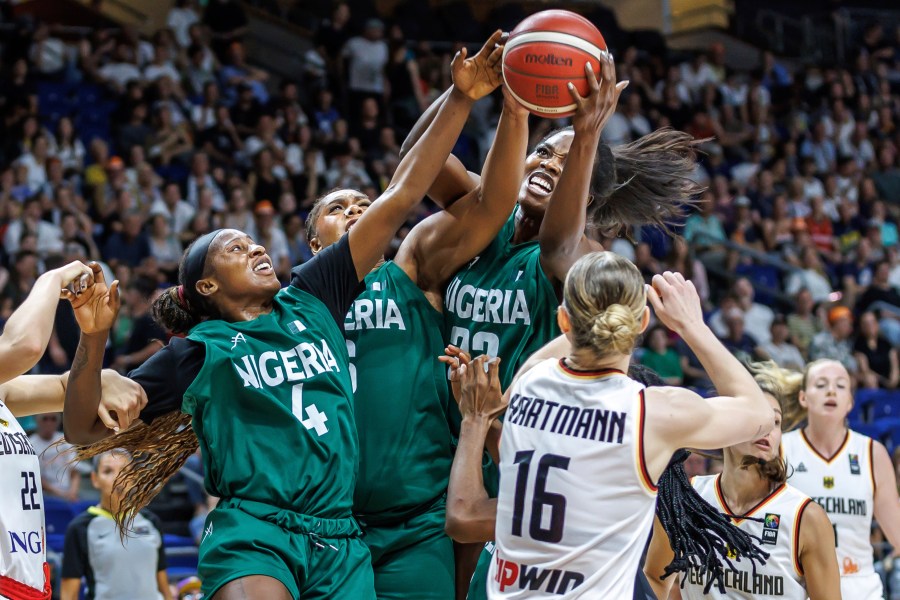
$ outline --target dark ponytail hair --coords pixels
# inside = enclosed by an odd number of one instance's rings
[[[786,482],[788,477],[786,462],[779,456],[769,460],[762,459],[751,455],[745,455],[741,461],[740,468],[746,470],[752,467],[757,467],[759,471],[759,475],[774,484],[780,485]]]
[[[769,555],[754,544],[755,538],[735,526],[730,520],[702,498],[691,484],[684,469],[684,461],[691,455],[689,451],[681,449],[676,452],[657,483],[658,491],[656,514],[668,538],[674,553],[673,561],[665,568],[663,578],[695,567],[710,574],[706,579],[705,594],[716,584],[721,593],[725,593],[723,574],[723,559],[730,565],[729,548],[736,552],[739,557],[763,564]],[[629,377],[649,387],[666,385],[652,369],[633,363],[629,368]]]
[[[691,205],[704,188],[691,179],[695,171],[696,147],[705,140],[696,140],[689,134],[666,127],[652,132],[630,143],[613,147],[600,143],[591,179],[591,192],[593,200],[588,207],[589,224],[603,231],[615,234],[622,226],[644,224],[661,227],[672,226],[683,216],[686,207]]]
[[[159,325],[176,334],[186,333],[207,318],[216,316],[216,310],[205,298],[196,291],[196,283],[202,278],[208,275],[206,260],[210,245],[221,230],[216,230],[200,237],[187,247],[180,262],[178,276],[179,285],[169,288],[154,301],[151,307],[151,315]]]

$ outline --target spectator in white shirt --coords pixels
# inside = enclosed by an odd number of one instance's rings
[[[364,98],[373,97],[380,99],[384,96],[386,79],[385,68],[389,59],[389,47],[383,38],[384,24],[379,19],[371,19],[366,22],[364,31],[362,36],[356,36],[348,40],[343,49],[341,55],[344,60],[349,62],[348,68],[343,71],[348,72],[348,84],[351,94],[351,106],[360,107]]]
[[[174,234],[179,235],[189,226],[194,214],[195,210],[191,205],[181,199],[181,192],[177,183],[171,182],[164,186],[162,201],[157,201],[151,206],[150,213],[151,216],[159,214],[163,215],[168,219],[171,230]]]
[[[194,4],[193,0],[176,0],[175,4],[170,10],[167,16],[167,25],[172,31],[179,46],[186,48],[191,42],[189,34],[189,28],[200,20],[199,16],[194,9]]]
[[[58,430],[61,422],[60,413],[48,413],[36,416],[37,430],[29,438],[30,442],[39,458],[43,490],[44,494],[64,499],[70,502],[77,501],[79,497],[81,474],[76,465],[71,464],[71,456],[68,451],[73,447],[65,441],[63,433]]]
[[[42,213],[41,202],[39,198],[33,197],[25,201],[21,217],[12,221],[7,228],[4,240],[4,245],[8,254],[12,255],[20,249],[20,243],[23,236],[29,234],[36,236],[36,252],[42,257],[52,254],[61,252],[63,248],[62,233],[59,227],[41,219]]]
[[[736,299],[739,307],[743,312],[746,331],[750,333],[759,344],[768,343],[771,339],[770,329],[775,315],[770,307],[754,302],[755,292],[752,283],[746,277],[741,277],[733,284],[732,293]],[[710,326],[718,336],[724,338],[727,334],[727,328],[724,321],[722,311],[718,311],[710,320]]]
[[[217,212],[221,212],[225,210],[225,201],[223,193],[209,172],[209,158],[207,154],[203,152],[196,152],[192,158],[191,171],[187,181],[187,201],[191,206],[196,208],[198,204],[199,193],[201,189],[208,189],[212,192],[213,203],[212,208]]]
[[[170,53],[167,46],[161,43],[155,45],[153,62],[145,67],[143,75],[146,82],[151,83],[164,76],[168,76],[173,81],[180,81],[180,75],[178,71],[172,64],[170,60]]]
[[[36,70],[41,74],[50,76],[58,74],[65,68],[67,60],[67,47],[61,39],[50,36],[50,27],[45,23],[39,23],[33,35],[33,41],[29,51],[29,57]]]
[[[97,73],[102,82],[113,88],[118,93],[123,92],[127,83],[133,80],[141,80],[142,76],[141,72],[135,64],[132,47],[128,44],[123,42],[116,45],[115,60],[106,64],[99,69]]]

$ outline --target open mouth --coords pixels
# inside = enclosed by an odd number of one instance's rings
[[[759,448],[764,450],[768,450],[771,449],[771,444],[767,441],[769,440],[762,438],[764,439],[759,439],[754,442],[754,445]]]
[[[536,172],[529,177],[527,186],[529,191],[536,196],[546,196],[552,193],[554,186],[554,180],[542,172]]]
[[[837,408],[837,402],[833,400],[829,400],[824,403],[824,407],[831,408]]]
[[[252,269],[254,273],[269,273],[273,271],[273,267],[271,261],[268,257],[264,257],[254,265]]]
[[[348,222],[346,226],[345,232],[349,232],[352,227],[356,224],[359,219],[357,218],[349,221]]]

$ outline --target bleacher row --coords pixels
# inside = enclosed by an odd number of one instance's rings
[[[848,416],[850,428],[881,442],[887,447],[889,453],[893,452],[895,448],[900,447],[900,391],[892,390],[868,389],[860,389],[855,392],[855,401],[853,409]]]
[[[104,89],[98,85],[82,82],[75,83],[57,82],[39,82],[37,89],[38,100],[41,113],[41,125],[54,132],[60,117],[71,117],[76,131],[83,144],[88,147],[92,139],[99,138],[111,142],[110,116],[118,105],[116,101],[109,99]]]

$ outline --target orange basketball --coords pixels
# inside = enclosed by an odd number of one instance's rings
[[[573,83],[580,95],[587,96],[589,88],[584,69],[589,61],[599,81],[601,71],[600,59],[608,54],[607,47],[603,37],[596,27],[587,19],[573,12],[553,9],[539,12],[523,20],[511,33],[503,51],[502,68],[504,80],[515,99],[534,114],[544,117],[563,117],[574,113],[575,105],[567,88],[569,82]]]

